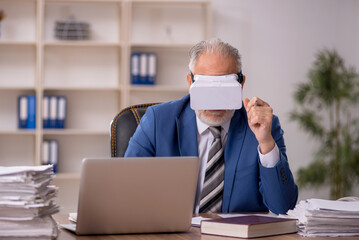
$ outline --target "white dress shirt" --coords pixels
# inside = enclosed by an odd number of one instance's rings
[[[208,128],[209,126],[201,121],[197,116],[196,119],[198,132],[197,133],[198,147],[198,151],[200,162],[199,174],[198,178],[196,199],[195,208],[195,213],[199,213],[199,208],[200,198],[203,186],[205,176],[206,166],[208,156],[210,147],[214,139],[212,134]],[[276,144],[272,151],[268,153],[263,155],[260,151],[258,145],[258,151],[261,164],[265,167],[274,167],[279,160],[279,150]],[[220,126],[222,127],[221,134],[222,146],[225,147],[226,142],[229,128],[230,124],[230,120]]]

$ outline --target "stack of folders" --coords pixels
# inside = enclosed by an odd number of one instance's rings
[[[298,233],[304,236],[329,236],[333,237],[340,236],[352,236],[359,235],[359,201],[338,201],[318,199],[310,199],[301,201],[293,210],[290,210],[286,213],[291,217],[298,219],[297,223],[298,225]]]
[[[33,166],[11,167],[0,167],[0,239],[53,239],[57,237],[58,233],[57,224],[51,216],[59,211],[59,207],[55,204],[54,199],[57,193],[57,187],[50,185],[53,176],[52,165],[45,166]]]
[[[42,149],[42,153],[41,164],[44,165],[52,164],[54,173],[57,173],[58,159],[58,152],[59,145],[57,140],[46,140],[44,141],[43,142]]]
[[[155,53],[154,53],[133,52],[131,56],[131,83],[134,84],[143,84],[152,85],[155,83],[157,72],[157,67],[156,69],[157,61],[157,57]]]
[[[18,127],[21,129],[35,129],[36,127],[36,96],[34,95],[22,95],[18,97]]]
[[[54,128],[61,129],[65,128],[67,103],[67,100],[65,96],[44,96],[43,98],[42,105],[43,109],[42,114],[43,124],[43,128]]]

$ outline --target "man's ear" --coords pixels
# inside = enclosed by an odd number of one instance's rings
[[[243,89],[245,83],[246,77],[247,76],[243,75],[243,80],[241,84]]]
[[[190,88],[192,83],[192,79],[190,75],[191,74],[187,74],[187,80],[189,87],[189,91],[190,93]]]

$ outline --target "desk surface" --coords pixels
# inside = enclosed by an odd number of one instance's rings
[[[228,240],[237,240],[241,238],[234,238],[202,234],[200,232],[200,228],[195,227],[191,227],[189,231],[184,233],[158,234],[143,234],[121,235],[108,235],[82,236],[78,236],[69,231],[65,230],[60,227],[60,233],[57,239],[60,240],[92,240],[96,239],[101,240],[137,240],[219,240],[223,239]],[[297,234],[287,234],[285,235],[280,235],[269,237],[255,238],[262,240],[296,240],[300,239],[307,240],[313,239],[314,240],[332,240],[335,238],[329,237],[317,237],[313,238],[303,237]],[[54,218],[58,223],[65,224],[70,222],[65,215],[55,214]],[[340,237],[339,240],[359,240],[359,236],[357,237]]]

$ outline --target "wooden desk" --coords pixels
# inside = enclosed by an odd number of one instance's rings
[[[168,233],[160,234],[142,234],[120,235],[108,235],[82,236],[78,236],[69,231],[65,230],[60,227],[60,233],[57,239],[60,240],[118,240],[219,240],[223,239],[228,240],[237,240],[242,238],[234,238],[218,236],[202,234],[200,232],[200,228],[194,227],[190,228],[189,232],[181,233],[176,233],[166,234]],[[331,240],[339,238],[327,237],[317,237],[313,238],[303,237],[297,234],[288,234],[284,235],[280,235],[269,237],[255,238],[262,240],[300,240],[298,239],[309,240],[311,239],[316,240]],[[70,222],[65,215],[54,214],[54,219],[58,222],[62,224],[70,223]],[[359,236],[357,237],[340,237],[339,240],[359,240]]]

